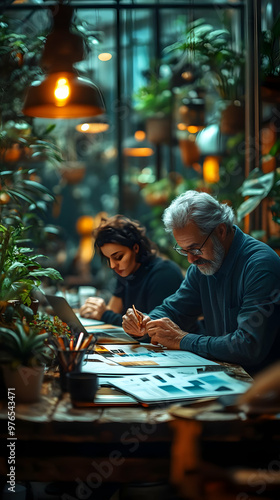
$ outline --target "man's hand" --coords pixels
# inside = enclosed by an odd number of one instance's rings
[[[122,326],[125,331],[129,334],[137,337],[141,337],[147,333],[146,329],[146,325],[149,320],[150,320],[149,316],[145,316],[144,314],[137,310],[136,311],[138,315],[138,318],[136,315],[133,309],[129,308],[126,312],[122,319]],[[141,318],[141,321],[139,321],[139,318]]]
[[[82,317],[95,319],[100,320],[102,316],[107,309],[105,301],[101,298],[95,297],[91,297],[86,300],[85,304],[81,307],[79,312]]]
[[[180,349],[180,340],[188,333],[183,331],[173,322],[168,318],[160,318],[162,319],[152,320],[148,321],[146,325],[146,330],[151,339],[151,344],[160,344],[170,349]]]

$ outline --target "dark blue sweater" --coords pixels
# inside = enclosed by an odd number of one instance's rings
[[[178,325],[184,332],[190,332],[181,341],[180,346],[181,350],[188,350],[204,357],[242,365],[249,373],[254,373],[274,361],[280,358],[280,259],[274,251],[267,245],[243,233],[237,226],[235,235],[229,251],[220,269],[212,276],[204,276],[194,264],[189,267],[184,281],[178,291],[148,315],[153,319],[164,317],[168,317]],[[197,333],[194,327],[195,321],[201,314],[204,318],[204,322],[199,322],[199,329]]]
[[[122,316],[133,303],[137,309],[147,313],[158,305],[162,303],[164,299],[175,292],[179,287],[183,279],[182,273],[178,265],[171,261],[163,259],[159,257],[154,257],[146,264],[142,264],[136,273],[125,278],[118,276],[116,286],[113,295],[122,299],[123,305],[123,310],[121,314],[117,314],[110,310],[105,312],[101,319],[104,322],[120,326],[122,323]]]

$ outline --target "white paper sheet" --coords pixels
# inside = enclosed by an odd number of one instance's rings
[[[166,368],[154,367],[151,369],[149,365],[145,367],[123,366],[117,364],[97,354],[88,354],[88,361],[82,366],[81,371],[86,372],[95,373],[101,377],[105,377],[106,375],[106,382],[108,377],[115,377],[135,375],[139,375],[153,372],[154,373],[160,373],[166,370]],[[200,370],[204,367],[181,367],[172,369],[180,370],[184,373],[191,375],[196,374],[198,369]],[[105,383],[105,379],[103,378],[102,383]]]
[[[101,346],[104,350],[103,355],[106,355],[106,361],[110,360],[122,366],[133,366],[138,367],[142,366],[146,367],[149,366],[150,368],[155,367],[196,366],[201,366],[218,365],[213,361],[209,360],[187,351],[174,350],[170,350],[160,347],[154,346],[150,344],[133,344],[131,345],[107,345]]]
[[[209,372],[196,375],[189,375],[175,369],[170,370],[166,369],[162,374],[152,373],[144,375],[137,375],[130,377],[110,379],[109,382],[112,386],[136,398],[141,403],[151,404],[172,401],[177,401],[198,398],[237,394],[244,393],[251,384],[237,380],[223,372]]]

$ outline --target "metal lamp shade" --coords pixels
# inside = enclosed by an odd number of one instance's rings
[[[23,112],[26,116],[45,118],[76,118],[99,115],[105,112],[105,104],[101,93],[97,87],[89,80],[79,76],[74,72],[52,73],[48,74],[43,81],[34,82],[29,88],[27,92],[23,108]],[[55,97],[54,92],[57,82],[59,78],[65,78],[68,80],[70,91],[69,97],[62,102],[58,103]]]

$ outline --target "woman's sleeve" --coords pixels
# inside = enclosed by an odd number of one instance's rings
[[[108,310],[102,315],[101,320],[102,321],[106,323],[118,326],[122,326],[122,314],[120,314],[116,313],[111,310]]]

